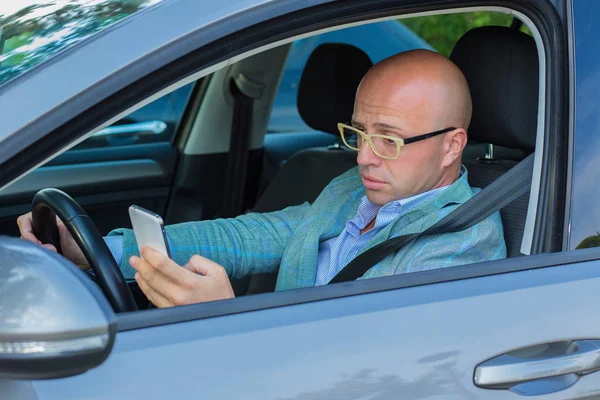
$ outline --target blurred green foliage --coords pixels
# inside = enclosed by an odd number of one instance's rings
[[[497,12],[482,12],[474,12],[424,16],[419,17],[402,19],[401,22],[412,30],[426,41],[442,55],[449,56],[455,44],[461,36],[469,30],[476,27],[493,25],[500,26],[510,26],[514,17],[509,15]]]
[[[596,247],[600,247],[600,232],[596,232],[598,233],[595,235],[590,236],[584,239],[576,248],[576,249],[580,249]]]
[[[105,0],[97,2],[89,2],[73,1],[66,3],[61,7],[50,12],[44,12],[45,8],[56,5],[53,0],[44,0],[36,2],[41,4],[29,5],[10,15],[0,15],[0,35],[4,40],[0,55],[0,85],[18,75],[83,39],[155,2],[157,0]]]
[[[15,49],[20,47],[26,45],[31,42],[33,34],[31,32],[27,32],[20,35],[12,37],[4,42],[4,53],[8,53]],[[26,55],[21,53],[17,53],[2,62],[2,67],[7,67],[17,65],[23,62],[26,56]]]

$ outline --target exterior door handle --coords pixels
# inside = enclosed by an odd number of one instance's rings
[[[483,388],[496,389],[508,389],[525,382],[573,374],[573,379],[564,380],[560,382],[570,383],[567,387],[575,383],[579,376],[596,370],[600,369],[600,340],[577,340],[548,343],[516,350],[491,359],[480,364],[475,368],[474,381],[475,385]]]

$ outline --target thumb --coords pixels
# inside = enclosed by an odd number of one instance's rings
[[[42,244],[42,246],[51,251],[56,252],[57,252],[57,251],[56,247],[51,244]]]
[[[64,240],[66,240],[71,236],[66,226],[62,221],[57,218],[57,226],[59,234],[61,241]]]
[[[212,261],[208,259],[198,255],[194,255],[183,267],[193,272],[205,276],[211,276],[220,266]]]

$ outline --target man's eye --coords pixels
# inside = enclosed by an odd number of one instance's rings
[[[384,139],[384,143],[390,145],[394,145],[397,143],[394,140],[390,139],[386,139],[388,138]]]

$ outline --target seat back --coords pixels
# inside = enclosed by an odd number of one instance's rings
[[[352,116],[356,91],[364,75],[373,64],[367,54],[355,46],[339,43],[326,43],[317,47],[310,56],[303,71],[298,90],[297,104],[299,113],[304,122],[312,128],[339,137],[336,123],[350,120]],[[356,152],[347,149],[343,146],[330,146],[332,147],[306,149],[295,154],[284,163],[257,202],[252,211],[265,212],[280,210],[288,206],[301,204],[306,201],[313,202],[325,186],[333,179],[356,165]]]
[[[535,149],[538,107],[538,57],[534,39],[528,35],[515,29],[504,27],[480,27],[467,32],[457,43],[450,58],[462,71],[468,81],[473,103],[473,116],[468,132],[469,139],[473,139],[479,142],[503,147],[504,157],[490,153],[485,157],[462,159],[468,170],[469,183],[473,187],[483,188],[518,163],[512,156],[516,154],[525,157]],[[501,211],[508,257],[519,256],[528,205],[529,194],[525,194],[505,207]]]

